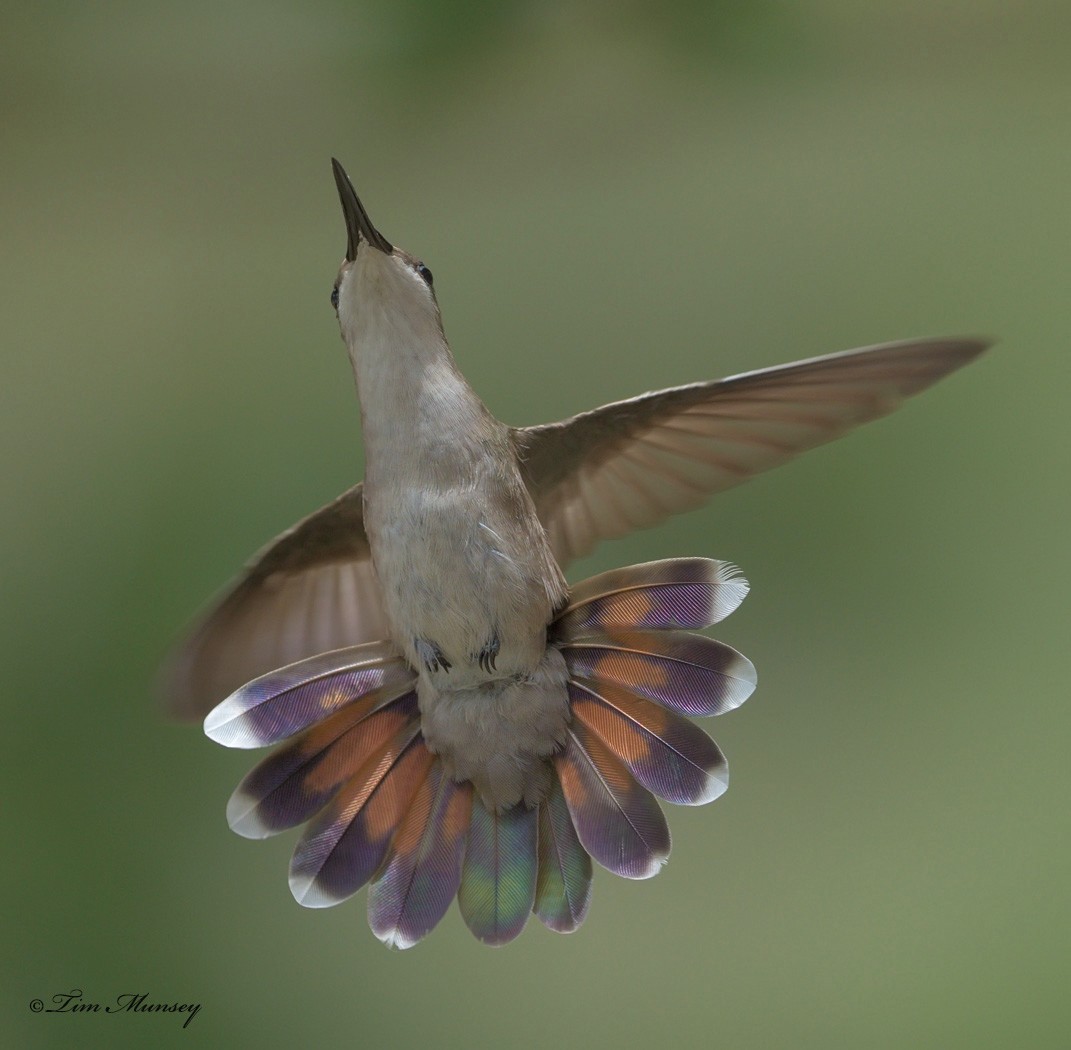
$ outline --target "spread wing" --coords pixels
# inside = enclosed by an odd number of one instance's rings
[[[904,400],[977,357],[989,345],[985,340],[952,338],[883,344],[648,394],[605,406],[558,423],[513,431],[533,501],[561,566],[589,551],[599,540],[622,535],[700,505],[711,495],[786,461],[804,450],[832,440],[853,427],[891,412]]]
[[[174,651],[163,670],[162,691],[166,709],[179,718],[199,719],[229,694],[253,678],[310,655],[388,637],[379,585],[373,569],[363,520],[362,485],[357,485],[271,542],[254,557],[242,575],[227,588]]]

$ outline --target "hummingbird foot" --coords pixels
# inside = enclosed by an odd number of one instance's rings
[[[497,632],[487,644],[482,647],[474,656],[481,670],[489,674],[496,669],[496,661],[500,647],[500,642]]]
[[[414,641],[414,647],[421,661],[428,672],[432,673],[440,671],[449,672],[452,665],[436,643],[417,637]]]

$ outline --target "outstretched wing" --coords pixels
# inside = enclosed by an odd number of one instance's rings
[[[197,720],[236,689],[257,676],[312,655],[387,637],[380,587],[373,568],[363,520],[362,486],[358,484],[278,537],[255,556],[242,575],[217,599],[171,656],[163,669],[162,692],[167,711],[180,718]]]
[[[556,557],[563,567],[602,540],[652,525],[675,513],[698,507],[711,495],[781,463],[804,450],[832,440],[853,427],[891,412],[904,400],[977,357],[989,344],[982,339],[954,338],[891,343],[829,355],[713,381],[664,390],[598,408],[557,423],[512,431],[527,483]]]

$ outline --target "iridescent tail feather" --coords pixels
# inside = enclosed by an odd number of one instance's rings
[[[292,857],[289,885],[304,906],[323,907],[341,903],[369,882],[368,917],[373,932],[388,945],[406,948],[418,942],[440,921],[456,895],[465,924],[484,943],[503,944],[518,936],[531,913],[555,932],[572,932],[583,923],[591,899],[592,858],[615,874],[634,879],[654,876],[669,855],[671,835],[657,800],[695,806],[714,800],[727,787],[727,764],[716,744],[686,716],[718,715],[742,703],[755,687],[755,668],[733,648],[689,631],[706,627],[730,614],[747,594],[747,583],[730,564],[702,559],[674,559],[615,570],[579,583],[548,631],[548,642],[560,649],[570,673],[569,696],[572,718],[564,746],[554,758],[551,786],[538,806],[491,811],[466,783],[454,783],[421,738],[415,674],[390,643],[374,643],[338,650],[295,663],[247,684],[209,713],[204,729],[211,738],[232,747],[257,747],[287,741],[242,779],[227,808],[232,829],[248,838],[264,837],[309,821]]]
[[[459,910],[470,931],[485,944],[500,945],[514,939],[523,929],[535,903],[538,859],[537,845],[538,817],[537,809],[520,804],[496,813],[477,800],[473,806],[463,873],[458,896]]]

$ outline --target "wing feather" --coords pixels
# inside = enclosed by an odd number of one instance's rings
[[[672,514],[697,507],[711,495],[781,463],[804,450],[832,440],[853,427],[893,411],[904,400],[977,357],[989,344],[981,339],[953,338],[891,343],[825,356],[718,380],[664,390],[605,406],[558,423],[512,431],[536,509],[562,567],[590,550],[600,540],[656,523]]]
[[[363,520],[362,485],[357,485],[271,542],[252,559],[241,576],[217,598],[165,663],[161,686],[165,708],[176,717],[192,720],[202,718],[221,700],[247,682],[277,668],[321,653],[388,637],[379,585],[373,568]]]

